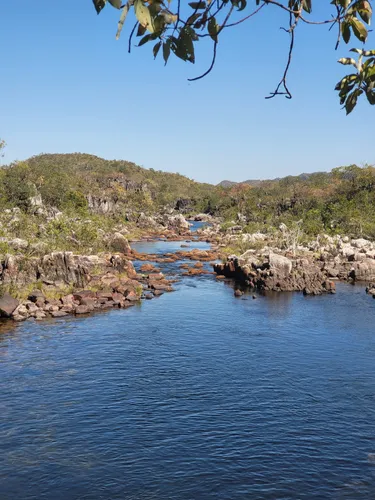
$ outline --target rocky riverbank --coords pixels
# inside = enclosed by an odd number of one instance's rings
[[[143,298],[149,299],[173,290],[171,281],[166,279],[162,273],[156,272],[141,275],[137,274],[131,261],[122,254],[111,254],[95,256],[84,256],[76,255],[70,252],[55,252],[40,258],[29,259],[26,266],[24,258],[8,258],[2,266],[1,278],[3,283],[8,283],[13,293],[3,292],[0,298],[0,315],[20,321],[30,318],[39,320],[49,317],[61,317],[70,314],[80,315],[89,313],[95,310],[130,307]],[[16,297],[21,293],[26,294],[25,298],[21,299]]]
[[[238,248],[251,247],[239,255],[229,255],[224,263],[215,265],[214,269],[217,275],[235,279],[242,284],[259,290],[286,291],[302,291],[307,295],[319,295],[323,293],[335,293],[335,280],[354,282],[375,282],[375,243],[365,239],[352,239],[348,237],[321,235],[306,245],[286,245],[285,228],[281,228],[280,234],[269,235],[260,233],[248,234],[240,233],[236,235],[237,227],[234,232],[232,227],[221,239],[217,239],[217,232],[212,227],[204,230],[208,239],[217,243],[220,248],[228,248],[232,245]],[[370,285],[368,289],[373,292],[374,287]]]
[[[169,227],[148,221],[143,237],[144,240],[181,241],[181,250],[162,254],[140,253],[133,249],[123,234],[118,232],[106,236],[113,252],[103,252],[92,256],[65,251],[50,252],[36,257],[25,253],[25,245],[21,245],[16,254],[6,254],[1,262],[0,277],[2,292],[0,298],[0,315],[18,321],[33,318],[39,320],[50,317],[61,317],[70,314],[80,315],[111,308],[128,308],[143,299],[148,300],[174,290],[172,284],[177,280],[164,275],[157,266],[182,262],[179,267],[179,277],[215,274],[218,279],[225,278],[232,279],[243,287],[261,291],[300,291],[307,295],[319,295],[325,293],[335,293],[335,280],[375,282],[375,244],[369,240],[322,236],[305,246],[283,247],[275,237],[260,233],[248,234],[230,228],[223,232],[222,228],[213,218],[205,217],[211,224],[192,233],[188,221],[180,215],[167,219],[174,224]],[[251,247],[241,254],[225,256],[228,245]],[[189,247],[197,240],[211,242],[211,250],[201,250]],[[375,298],[375,284],[368,284],[367,292]],[[145,262],[136,272],[133,262]],[[214,270],[207,269],[208,262]],[[220,257],[224,262],[218,263]]]

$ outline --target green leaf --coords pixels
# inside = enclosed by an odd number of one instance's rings
[[[169,38],[167,41],[163,43],[163,57],[165,64],[166,65],[168,61],[170,54],[170,49],[171,41]]]
[[[365,73],[365,79],[367,84],[375,82],[375,66],[374,64],[366,68]]]
[[[356,67],[357,67],[357,63],[356,63],[355,59],[351,58],[342,58],[338,60],[339,63],[345,65],[352,65]]]
[[[365,50],[354,48],[353,48],[349,50],[351,51],[349,52],[354,52],[360,55],[363,55],[364,51]]]
[[[122,0],[108,0],[111,5],[117,9],[120,9],[122,4]]]
[[[311,0],[303,0],[303,10],[307,12],[307,13],[311,13],[312,11],[312,4]]]
[[[335,90],[340,90],[345,89],[350,85],[355,84],[358,79],[358,75],[356,74],[351,74],[346,76],[336,85]]]
[[[361,41],[364,42],[366,41],[368,33],[367,30],[361,21],[359,21],[356,17],[352,17],[350,22],[355,36]]]
[[[351,113],[355,106],[356,106],[358,97],[363,93],[363,90],[359,89],[358,89],[354,91],[347,97],[345,105],[346,113],[347,115]]]
[[[145,44],[150,41],[155,39],[155,38],[154,34],[147,34],[141,39],[138,45],[139,47]]]
[[[208,23],[207,29],[210,36],[216,43],[218,39],[217,34],[218,36],[219,27],[219,26],[216,21],[215,17],[211,17]]]
[[[197,13],[193,14],[187,19],[186,24],[189,25],[193,25],[197,19],[199,19],[201,17],[201,13]]]
[[[93,3],[95,7],[97,13],[98,15],[105,6],[107,0],[93,0]]]
[[[349,5],[351,1],[352,0],[338,0],[338,2],[344,9],[348,9],[347,8]]]
[[[162,42],[160,40],[158,43],[157,42],[153,48],[153,52],[154,58],[155,60],[161,47]]]
[[[351,35],[350,26],[348,22],[347,21],[343,21],[341,25],[341,31],[344,42],[347,43],[349,42]]]
[[[146,32],[147,31],[145,27],[140,24],[138,24],[137,32],[136,35],[137,37],[141,36],[145,36],[144,35]]]
[[[370,91],[366,91],[366,96],[368,101],[371,105],[375,105],[375,92],[372,90],[368,90]]]
[[[191,8],[195,10],[202,9],[206,9],[206,2],[204,1],[200,1],[198,2],[191,2],[188,4]]]
[[[197,39],[197,36],[194,30],[190,26],[186,26],[181,29],[178,39],[171,43],[171,48],[175,55],[181,59],[193,63],[195,62],[195,57],[193,40]]]
[[[358,13],[363,20],[366,24],[370,25],[371,21],[372,13],[372,9],[371,4],[366,0],[365,0],[358,2],[356,5],[356,9]]]
[[[245,9],[247,5],[247,1],[245,0],[237,0],[238,6],[238,11],[241,11]]]
[[[135,0],[134,5],[135,13],[136,17],[141,25],[145,28],[151,33],[155,32],[154,31],[154,27],[152,18],[148,7],[144,5],[142,0]]]

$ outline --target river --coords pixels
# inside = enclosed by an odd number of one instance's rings
[[[216,281],[212,274],[196,278],[186,277],[175,285],[176,291],[133,308],[99,313],[91,316],[2,326],[0,332],[1,428],[0,500],[27,499],[237,500],[244,499],[375,499],[375,302],[366,295],[362,286],[338,285],[335,296],[308,297],[295,293],[270,294],[253,300],[251,294],[235,299],[231,284]],[[170,243],[144,243],[149,252],[171,251]]]

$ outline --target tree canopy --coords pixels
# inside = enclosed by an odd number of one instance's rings
[[[372,15],[372,0],[325,0],[327,14],[324,19],[314,19],[313,14],[313,4],[317,5],[318,0],[204,0],[191,2],[154,0],[114,0],[92,0],[98,15],[107,4],[121,11],[116,37],[118,40],[130,11],[134,14],[134,21],[129,30],[129,52],[134,36],[140,37],[138,47],[151,42],[153,54],[155,58],[161,53],[166,65],[171,54],[185,61],[194,63],[196,56],[196,42],[206,37],[212,40],[212,61],[205,73],[189,80],[193,81],[207,76],[214,68],[220,36],[223,30],[234,27],[259,15],[266,15],[270,8],[276,8],[286,15],[287,22],[285,30],[289,35],[289,48],[284,71],[276,88],[267,98],[283,95],[290,100],[292,96],[287,79],[292,59],[298,28],[302,25],[327,25],[328,29],[337,29],[336,50],[342,41],[347,44],[352,40],[363,45],[367,42]],[[352,56],[339,59],[338,63],[354,67],[353,72],[343,77],[337,84],[335,88],[339,95],[340,103],[349,115],[354,109],[360,96],[365,96],[371,105],[375,104],[375,50],[368,49],[351,47]]]

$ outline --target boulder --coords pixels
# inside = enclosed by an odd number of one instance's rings
[[[138,295],[133,291],[130,291],[126,296],[126,300],[132,302],[138,301],[139,299]]]
[[[372,242],[363,238],[358,238],[360,239],[355,239],[351,241],[352,246],[359,249],[366,248],[371,248],[373,247]]]
[[[360,262],[354,262],[352,267],[349,273],[349,278],[356,281],[371,281],[375,280],[375,260],[367,258]]]
[[[12,297],[12,296],[5,292],[0,297],[0,316],[6,317],[10,317],[14,311],[15,311],[19,304],[19,300],[16,299]]]
[[[117,232],[111,237],[109,244],[110,247],[113,251],[128,255],[131,253],[131,248],[128,241],[121,233]]]
[[[75,308],[75,314],[79,315],[83,314],[87,314],[92,311],[91,310],[88,306],[84,305],[80,305]]]
[[[159,225],[153,217],[149,216],[147,216],[143,213],[141,213],[138,218],[137,220],[137,224],[139,227],[151,229],[156,229],[160,226]]]
[[[189,230],[190,226],[187,220],[180,214],[176,215],[165,215],[163,218],[163,224],[172,230],[183,231]]]
[[[51,316],[55,318],[67,316],[68,314],[68,312],[61,310],[57,311],[55,311],[51,312]],[[46,316],[41,316],[44,317]]]
[[[281,255],[270,253],[268,259],[270,269],[275,272],[277,276],[285,278],[289,276],[292,270],[292,261],[285,257]]]

